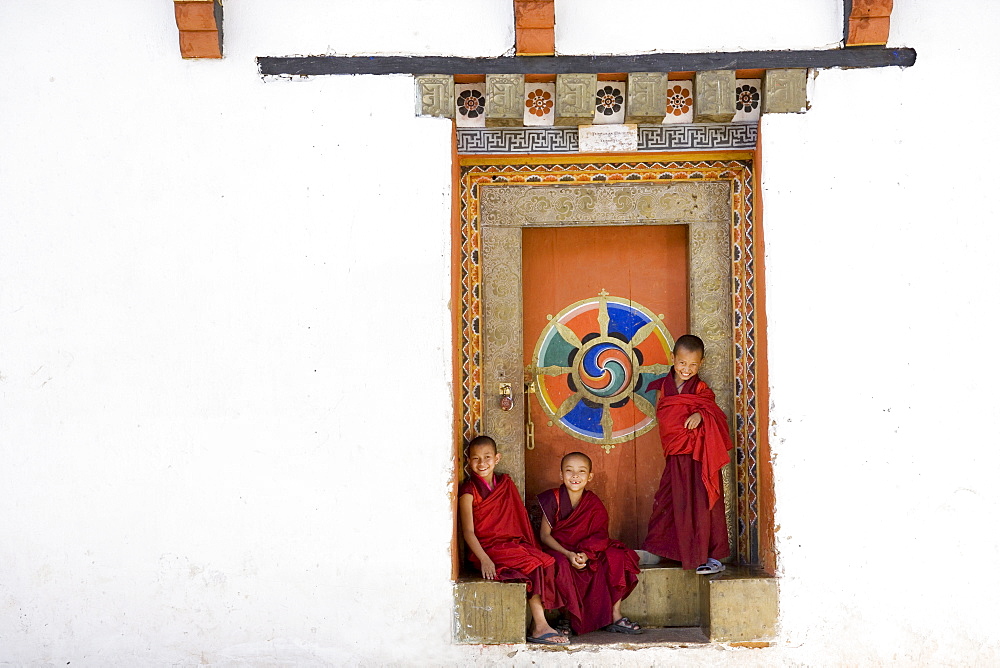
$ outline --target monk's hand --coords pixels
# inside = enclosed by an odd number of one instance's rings
[[[685,423],[685,427],[689,429],[693,429],[697,427],[701,424],[702,420],[702,415],[698,412],[693,412],[687,419]]]
[[[585,553],[579,552],[574,554],[573,561],[573,566],[577,569],[582,569],[586,567],[587,563],[587,557]]]
[[[488,580],[496,580],[496,569],[495,565],[493,561],[487,558],[481,565],[481,571],[484,578]]]

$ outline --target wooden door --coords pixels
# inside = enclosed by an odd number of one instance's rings
[[[534,430],[534,447],[525,452],[526,500],[559,484],[559,459],[568,452],[582,451],[594,461],[594,478],[589,487],[600,496],[609,510],[611,535],[635,549],[641,546],[664,461],[652,409],[653,393],[644,392],[649,381],[667,372],[673,340],[688,331],[687,225],[645,225],[641,226],[524,228],[522,242],[523,315],[525,376],[534,383],[529,399],[529,418]]]

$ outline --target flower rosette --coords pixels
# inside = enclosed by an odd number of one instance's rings
[[[596,99],[596,107],[597,113],[609,116],[617,113],[621,110],[624,103],[624,97],[620,89],[608,85],[597,92]]]

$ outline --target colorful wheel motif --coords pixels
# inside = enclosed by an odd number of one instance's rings
[[[536,382],[538,402],[553,423],[580,440],[602,444],[607,453],[617,444],[634,438],[650,430],[655,424],[655,392],[646,392],[649,382],[668,373],[673,339],[660,318],[644,307],[624,298],[610,296],[603,290],[598,297],[575,302],[550,319],[539,335],[534,351],[532,372]]]

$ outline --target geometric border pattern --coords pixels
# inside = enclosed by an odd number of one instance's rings
[[[482,432],[483,400],[482,376],[482,249],[480,219],[480,186],[487,184],[521,184],[526,187],[539,184],[682,180],[728,181],[731,185],[733,214],[731,227],[732,257],[734,417],[734,442],[736,562],[743,564],[759,564],[759,535],[757,443],[758,439],[756,377],[756,300],[754,290],[756,248],[753,223],[753,176],[751,160],[633,160],[628,162],[587,161],[529,164],[468,164],[461,167],[460,177],[461,273],[461,395],[463,436],[467,440]]]
[[[758,130],[756,122],[733,124],[708,124],[642,125],[638,126],[638,151],[665,152],[734,150],[751,150],[756,147]],[[515,128],[457,128],[457,153],[464,154],[572,153],[579,151],[579,135],[577,127],[550,127],[544,128],[519,127]]]

